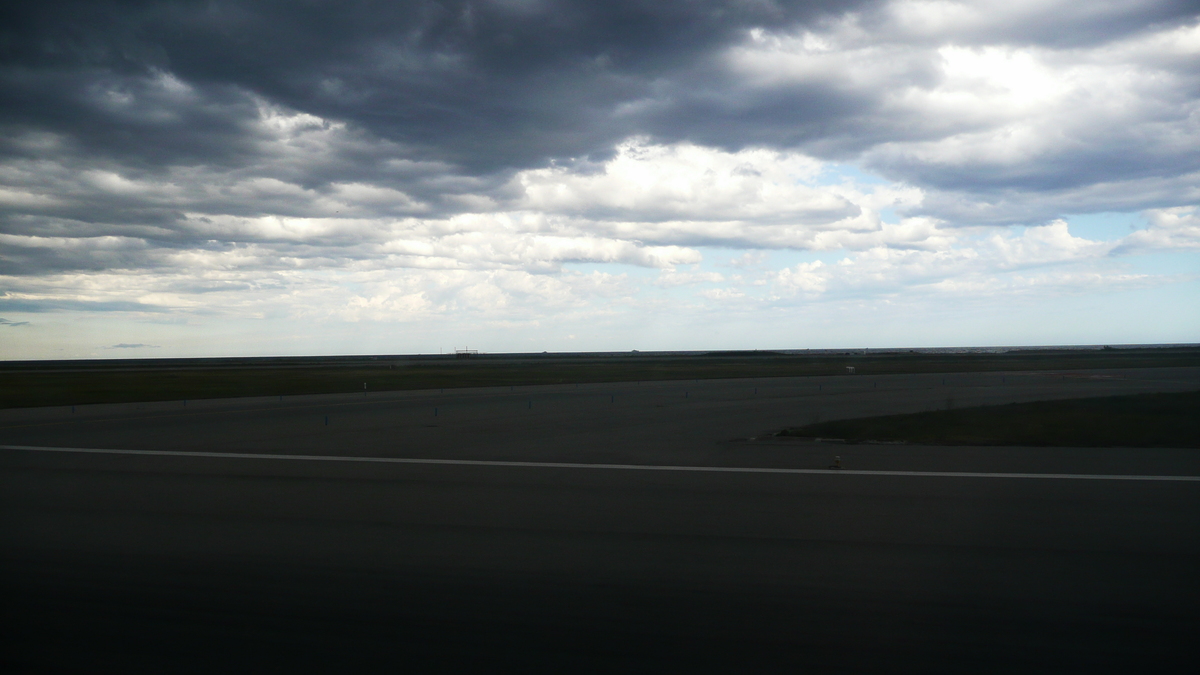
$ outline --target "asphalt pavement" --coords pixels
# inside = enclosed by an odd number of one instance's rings
[[[380,393],[0,411],[4,603],[3,666],[17,672],[452,671],[731,672],[1191,672],[1198,664],[1192,644],[1200,628],[1200,462],[1194,449],[974,448],[810,443],[771,437],[778,428],[823,419],[1004,402],[1200,388],[1200,369],[1120,371],[937,375],[701,381]],[[836,454],[845,469],[828,470]]]

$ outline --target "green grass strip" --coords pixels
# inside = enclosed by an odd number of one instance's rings
[[[855,367],[859,377],[895,374],[1028,371],[1129,368],[1200,367],[1200,347],[1165,347],[1093,350],[1024,350],[1005,353],[940,354],[932,353],[779,354],[770,352],[735,352],[680,356],[641,354],[595,357],[570,355],[487,356],[471,359],[432,357],[309,357],[16,362],[0,362],[0,408],[235,397],[362,392],[364,382],[371,392],[449,388],[698,379],[845,375],[847,366]]]
[[[1200,448],[1200,396],[1199,392],[1148,394],[1010,404],[824,422],[785,430],[780,435],[845,439],[849,442],[876,441],[902,441],[925,444],[1090,447],[1177,447]]]

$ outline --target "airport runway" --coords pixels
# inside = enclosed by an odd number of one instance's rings
[[[141,450],[161,455],[0,449],[5,630],[1,665],[19,672],[174,671],[493,670],[621,672],[1185,672],[1199,665],[1192,644],[1200,623],[1200,481],[1196,450],[835,446],[761,437],[783,426],[823,419],[995,402],[1200,388],[1198,370],[1042,374],[979,374],[853,378],[807,378],[420,392],[118,406],[0,412],[0,443],[11,446]],[[848,471],[823,471],[838,453]],[[434,464],[352,458],[434,460]]]
[[[791,446],[777,453],[769,444],[747,441],[766,438],[780,429],[814,421],[1020,401],[1200,389],[1200,368],[1018,373],[980,373],[645,382],[420,391],[82,406],[0,410],[0,443],[9,445],[240,452],[579,462],[728,464],[761,463],[803,467],[828,465],[831,455],[824,447],[811,460]],[[1014,465],[1005,470],[1027,470],[1033,466]]]

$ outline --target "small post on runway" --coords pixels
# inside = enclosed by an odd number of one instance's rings
[[[532,398],[529,398],[528,402],[528,406],[527,409],[531,409],[532,407]]]
[[[76,413],[75,412],[75,406],[73,405],[72,404],[71,409],[72,414]]]
[[[324,419],[324,425],[327,426],[329,425],[329,417],[326,415]]]
[[[610,393],[610,403],[615,403],[615,395],[611,395]]]
[[[842,469],[841,465],[840,456],[835,456],[834,462],[830,467],[830,469]]]
[[[435,405],[434,411],[434,415],[435,417],[438,416],[438,409]]]

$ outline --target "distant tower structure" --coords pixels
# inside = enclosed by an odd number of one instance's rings
[[[477,356],[480,352],[477,350],[473,350],[465,347],[462,349],[455,348],[455,354],[456,358],[469,358],[473,356]]]

